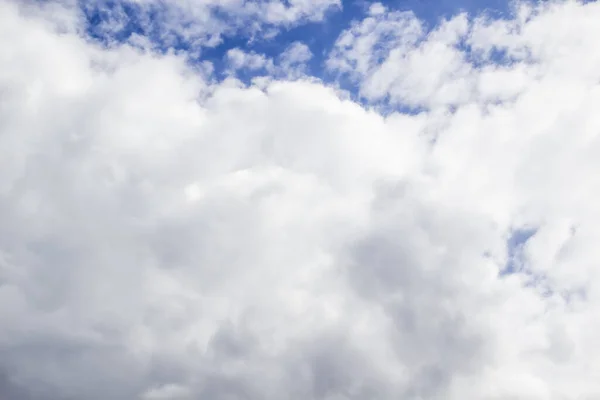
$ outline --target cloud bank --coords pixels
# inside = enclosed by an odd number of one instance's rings
[[[238,50],[228,54],[237,69],[258,63],[267,73],[245,85],[234,74],[219,82],[208,69],[188,64],[185,53],[160,53],[132,44],[104,46],[85,36],[73,6],[1,1],[0,9],[0,395],[11,400],[304,399],[584,400],[600,397],[599,252],[600,89],[599,4],[564,2],[517,6],[510,19],[457,15],[428,31],[415,16],[376,5],[341,34],[327,58],[328,70],[357,84],[361,105],[336,84],[300,73],[271,75],[272,61]],[[283,70],[311,59],[308,46],[295,42],[278,59]],[[289,13],[319,15],[322,3],[300,2],[285,6]],[[246,3],[242,8],[277,7],[277,3]]]

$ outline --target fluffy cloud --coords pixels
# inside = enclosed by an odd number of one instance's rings
[[[265,69],[268,72],[272,72],[273,68],[274,68],[273,61],[262,54],[252,53],[248,53],[238,48],[235,48],[228,51],[226,55],[227,62],[231,71],[234,72],[241,69],[247,69],[252,71]]]
[[[289,66],[295,64],[300,63],[304,63],[308,61],[312,58],[312,53],[307,45],[303,43],[299,42],[295,42],[288,46],[281,56],[282,63]]]
[[[343,98],[341,93],[315,79],[263,80],[248,87],[231,78],[219,83],[185,62],[185,55],[160,55],[132,46],[101,47],[83,38],[71,8],[26,8],[0,0],[0,318],[0,396],[15,399],[373,399],[593,399],[600,396],[598,297],[599,184],[600,53],[595,42],[600,5],[569,3],[519,8],[511,20],[472,19],[461,14],[427,33],[416,17],[372,6],[369,15],[340,36],[329,66],[353,77],[369,99],[423,108],[420,114],[380,114]],[[297,46],[288,53],[294,61],[306,61],[309,53]]]
[[[312,53],[306,44],[299,42],[293,42],[282,51],[275,59],[252,51],[247,52],[239,48],[233,48],[226,53],[225,60],[227,64],[226,71],[230,77],[236,77],[239,72],[251,72],[255,81],[259,81],[270,80],[270,78],[284,78],[288,80],[306,78],[307,63],[312,57]]]

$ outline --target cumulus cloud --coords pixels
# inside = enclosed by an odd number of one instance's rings
[[[269,81],[273,78],[292,80],[295,79],[306,78],[307,63],[312,57],[312,53],[306,44],[299,42],[294,42],[286,47],[284,51],[275,58],[269,57],[264,54],[260,54],[252,51],[245,51],[239,48],[234,48],[228,51],[225,56],[227,67],[226,71],[230,77],[237,77],[240,72],[253,72],[253,80],[255,83]]]
[[[308,61],[312,58],[312,53],[307,45],[301,42],[294,42],[287,47],[285,51],[281,55],[282,63],[286,65],[291,65],[300,63],[304,63]]]
[[[380,3],[370,6],[368,17],[355,23],[340,35],[327,61],[328,69],[346,75],[358,84],[362,96],[371,101],[387,101],[415,108],[463,105],[474,101],[479,103],[509,100],[515,97],[527,82],[536,79],[538,70],[527,59],[526,45],[516,43],[512,46],[501,42],[508,43],[517,36],[526,40],[527,32],[518,32],[526,14],[534,13],[528,6],[520,6],[517,18],[510,20],[490,20],[480,16],[473,21],[465,14],[460,14],[442,22],[429,32],[412,12],[388,11]]]
[[[254,52],[246,52],[238,48],[235,48],[228,51],[226,55],[226,60],[231,71],[233,72],[240,69],[257,70],[265,69],[267,73],[272,71],[274,67],[272,60],[263,54],[258,54]]]
[[[244,85],[230,78],[220,83],[186,63],[185,54],[159,54],[131,45],[104,47],[84,38],[72,9],[21,5],[0,0],[0,287],[0,396],[15,399],[360,399],[593,399],[600,396],[599,362],[598,226],[600,98],[600,53],[595,42],[600,5],[569,2],[518,8],[513,19],[497,20],[459,15],[428,32],[411,14],[392,12],[378,5],[340,36],[330,58],[330,68],[352,76],[368,99],[423,108],[422,112],[381,114],[351,101],[318,79],[266,79],[259,85]],[[305,61],[310,53],[289,50],[290,60]]]

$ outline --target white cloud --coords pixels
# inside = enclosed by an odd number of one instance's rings
[[[371,101],[386,100],[394,104],[428,108],[477,102],[492,102],[510,100],[520,93],[525,83],[537,78],[539,71],[534,65],[524,62],[506,66],[500,66],[489,58],[493,49],[502,49],[502,34],[514,38],[519,22],[526,19],[523,15],[529,12],[527,6],[519,7],[519,14],[515,20],[506,21],[478,19],[473,24],[464,13],[442,22],[430,32],[425,31],[422,23],[410,12],[389,12],[379,3],[371,6],[368,18],[355,22],[353,26],[341,34],[327,62],[328,69],[350,76],[358,85],[362,96]],[[523,53],[523,44],[515,44],[516,48],[508,53],[513,57]],[[473,51],[464,51],[468,45]]]
[[[238,48],[235,48],[228,51],[226,55],[226,58],[230,69],[234,71],[241,69],[257,70],[266,69],[267,72],[272,71],[274,67],[273,61],[262,54],[258,54],[253,52],[246,52]]]
[[[594,199],[599,196],[598,158],[600,54],[594,40],[600,5],[564,3],[522,11],[515,21],[477,21],[459,15],[426,35],[416,17],[373,6],[368,17],[340,36],[330,66],[355,75],[366,96],[425,106],[421,115],[390,114],[387,118],[338,96],[335,90],[313,79],[280,80],[266,77],[259,86],[245,86],[232,78],[218,84],[185,63],[184,55],[160,55],[128,46],[99,47],[79,37],[72,11],[58,8],[20,12],[15,2],[0,1],[0,304],[0,396],[15,399],[371,399],[594,399],[600,395],[598,326],[599,214]],[[538,229],[522,248],[524,271],[499,278],[509,258],[506,244],[512,231],[526,227]],[[499,66],[485,59],[500,47],[515,60]],[[477,66],[456,43],[462,41],[481,50]]]
[[[368,15],[364,20],[354,22],[352,27],[342,33],[338,39],[327,63],[330,69],[350,74],[354,78],[364,78],[373,73],[373,69],[377,68],[388,56],[392,50],[402,53],[414,48],[424,33],[424,29],[420,21],[410,12],[401,12],[397,11],[387,12],[381,4],[377,3],[370,7]]]
[[[251,72],[255,75],[252,79],[255,81],[263,79],[276,78],[297,79],[306,78],[306,62],[312,58],[312,54],[307,46],[300,42],[294,42],[285,49],[275,60],[263,54],[259,54],[253,51],[247,52],[239,48],[230,49],[226,54],[227,70],[230,76],[235,77],[241,71]]]
[[[308,46],[301,42],[296,41],[290,44],[279,56],[279,69],[282,75],[290,79],[302,77],[306,75],[307,71],[307,63],[312,59],[313,55]]]
[[[287,65],[291,65],[299,63],[304,63],[308,61],[313,57],[312,53],[307,45],[301,42],[295,42],[290,44],[280,56],[283,64]]]

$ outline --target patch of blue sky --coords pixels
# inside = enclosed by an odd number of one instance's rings
[[[295,42],[300,42],[306,44],[314,55],[306,64],[306,74],[328,81],[332,81],[336,78],[325,69],[325,61],[336,40],[341,32],[348,27],[351,21],[364,15],[365,7],[357,2],[344,2],[342,9],[331,9],[326,13],[323,21],[315,22],[308,22],[292,27],[280,27],[277,36],[270,38],[253,38],[243,35],[224,37],[222,42],[217,47],[204,49],[203,59],[212,62],[215,67],[215,71],[218,77],[224,77],[224,71],[228,68],[225,56],[230,49],[237,48],[247,52],[254,52],[274,59],[283,52],[290,45]],[[247,82],[254,76],[250,71],[238,73],[238,78]],[[258,74],[263,73],[259,69]]]
[[[229,49],[237,48],[248,52],[253,51],[269,57],[275,57],[283,52],[288,45],[297,41],[306,43],[314,55],[307,65],[307,73],[327,81],[336,78],[325,69],[325,61],[336,40],[341,32],[350,26],[351,22],[363,18],[371,2],[359,1],[344,1],[341,8],[332,8],[325,15],[323,21],[302,23],[289,27],[277,27],[279,33],[271,38],[251,37],[248,32],[239,31],[233,35],[224,35],[221,42],[213,47],[205,47],[196,61],[210,61],[214,64],[216,73],[222,73],[226,68],[225,55]],[[79,4],[87,20],[87,32],[90,37],[104,43],[115,41],[124,43],[133,33],[144,36],[156,44],[157,48],[165,50],[172,48],[180,50],[189,50],[198,44],[189,42],[175,31],[164,31],[161,22],[169,4],[162,2],[141,5],[133,1],[121,0],[105,0],[97,1],[79,0]],[[443,19],[464,12],[474,15],[485,13],[497,17],[510,12],[510,3],[506,0],[403,0],[399,1],[381,1],[390,10],[412,11],[430,29],[434,27]],[[227,15],[216,9],[210,10],[216,18],[227,24]],[[504,57],[500,52],[493,57],[499,61]],[[190,24],[194,22],[181,20],[181,24]]]
[[[155,35],[151,32],[149,32],[146,24],[142,24],[140,20],[142,16],[140,6],[134,3],[130,3],[115,1],[99,1],[93,4],[79,0],[79,6],[87,21],[86,32],[89,37],[98,41],[104,44],[108,44],[113,41],[120,42],[126,42],[132,34],[138,34],[146,36],[152,39]],[[107,25],[113,24],[117,24],[121,27],[118,29],[107,29]]]
[[[540,295],[544,297],[550,297],[556,294],[549,279],[545,274],[533,271],[526,266],[523,254],[523,250],[528,241],[537,233],[537,228],[520,228],[512,231],[506,243],[507,252],[508,254],[507,261],[503,269],[499,273],[499,277],[506,277],[512,275],[518,275],[522,277],[524,286],[536,291]],[[563,297],[567,301],[563,294]]]
[[[176,32],[166,32],[162,23],[164,14],[168,12],[166,3],[151,3],[142,5],[136,2],[117,0],[101,0],[92,2],[84,0],[78,0],[79,6],[86,20],[86,33],[90,38],[105,44],[126,42],[134,35],[139,35],[144,37],[154,44],[156,49],[166,51],[170,49],[181,50],[189,50],[193,44]],[[190,24],[190,22],[181,21],[181,24]]]
[[[475,16],[485,14],[496,18],[509,14],[511,7],[511,2],[504,0],[410,0],[390,1],[386,0],[380,2],[390,9],[405,11],[411,11],[421,20],[425,23],[426,27],[431,28],[435,26],[442,20],[464,12],[471,16]]]
[[[326,61],[340,34],[351,26],[353,22],[362,20],[368,12],[369,6],[375,2],[362,0],[342,1],[342,6],[328,9],[322,21],[304,21],[288,26],[274,26],[264,22],[261,26],[261,33],[276,30],[277,35],[263,35],[243,29],[253,21],[242,24],[218,8],[210,8],[211,16],[223,26],[234,26],[239,29],[221,31],[220,40],[207,42],[206,37],[184,37],[180,32],[188,31],[186,26],[195,22],[181,18],[179,29],[173,29],[165,21],[169,12],[169,3],[160,1],[141,4],[132,0],[77,0],[87,22],[87,34],[93,39],[105,44],[126,42],[135,34],[145,37],[159,51],[179,50],[187,52],[190,63],[200,63],[206,61],[212,62],[215,79],[221,80],[229,76],[229,62],[226,56],[229,50],[239,49],[244,52],[263,55],[277,62],[277,58],[291,43],[298,42],[306,44],[312,53],[312,58],[306,62],[304,72],[308,75],[336,85],[347,92],[351,99],[367,107],[375,108],[384,114],[399,112],[413,115],[426,111],[422,108],[399,104],[391,104],[384,99],[374,102],[361,97],[359,93],[359,82],[344,74],[326,69]],[[433,29],[442,21],[460,13],[467,13],[471,17],[482,15],[498,18],[510,15],[512,7],[510,0],[385,0],[380,2],[389,10],[410,11],[422,22],[426,31]],[[459,43],[466,57],[476,66],[487,63],[508,64],[512,62],[502,49],[494,49],[485,61],[478,60],[465,43]],[[265,68],[247,69],[242,68],[236,71],[236,78],[247,84],[255,77],[270,74]]]
[[[503,270],[500,271],[500,275],[503,276],[521,272],[524,272],[523,257],[523,248],[526,244],[528,240],[532,238],[538,230],[534,228],[524,228],[522,229],[517,229],[513,230],[506,243],[508,256],[507,258],[507,262]]]

